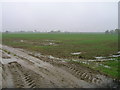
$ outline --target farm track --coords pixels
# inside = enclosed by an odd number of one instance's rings
[[[113,84],[112,79],[106,76],[102,75],[98,72],[92,70],[86,67],[80,66],[81,65],[76,65],[72,63],[64,62],[55,59],[51,59],[47,57],[40,56],[35,56],[34,53],[30,54],[31,53],[24,50],[21,50],[19,49],[6,46],[3,46],[1,52],[3,57],[1,62],[3,71],[2,74],[3,78],[2,87],[5,88],[12,88],[10,87],[19,88],[87,88],[106,87],[112,87]]]
[[[100,77],[100,74],[102,74],[96,71],[94,71],[89,68],[77,65],[78,64],[68,63],[70,62],[64,63],[62,62],[57,60],[48,58],[46,60],[46,57],[38,56],[32,55],[34,54],[28,54],[31,55],[42,60],[46,62],[50,62],[49,63],[58,67],[62,68],[67,71],[81,80],[85,80],[84,81],[98,85],[99,88],[99,85],[105,85],[105,87],[110,85],[107,84],[111,84],[106,82],[109,82],[109,78],[106,76],[101,75]]]

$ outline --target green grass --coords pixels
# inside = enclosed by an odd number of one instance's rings
[[[116,78],[120,78],[118,71],[119,68],[118,67],[120,64],[120,62],[117,60],[113,60],[115,61],[111,61],[103,62],[103,65],[106,65],[112,67],[110,68],[106,68],[102,66],[96,67],[95,69],[100,71],[106,74],[107,74],[112,77]]]
[[[21,34],[17,33],[19,34],[4,34],[2,35],[3,39],[2,38],[3,44],[4,44],[15,47],[18,47],[40,52],[46,55],[52,55],[56,57],[69,58],[76,58],[79,56],[73,56],[69,53],[76,52],[84,52],[84,53],[80,55],[86,59],[92,59],[96,56],[108,56],[110,54],[116,53],[118,49],[117,47],[118,47],[117,41],[118,41],[117,35],[113,35],[97,34],[64,34],[50,34],[46,33],[40,34],[41,33],[33,34]],[[45,46],[40,44],[45,43],[47,42],[44,40],[55,40],[50,42],[52,42],[57,44],[57,46]],[[20,40],[24,40],[27,42],[20,42]]]
[[[120,75],[119,71],[120,61],[118,60],[109,61],[101,62],[89,62],[89,64],[85,64],[83,63],[70,60],[71,61],[67,61],[67,62],[71,62],[77,64],[87,67],[92,68],[90,69],[96,70],[104,74],[109,76],[110,77],[118,79],[120,79]],[[105,67],[100,65],[100,64],[109,66],[111,68],[107,68]],[[96,67],[96,63],[99,63],[98,67],[97,65]]]

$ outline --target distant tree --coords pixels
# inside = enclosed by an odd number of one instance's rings
[[[107,30],[106,29],[105,34],[109,34],[109,30]]]
[[[115,31],[114,30],[110,30],[110,34],[115,34]]]
[[[37,32],[37,30],[34,30],[34,32]]]
[[[57,32],[61,32],[59,29]]]
[[[9,33],[9,31],[5,31],[5,33]]]
[[[23,33],[21,32],[25,32],[21,30],[20,32]]]
[[[111,31],[107,30],[105,32],[105,34],[120,34],[120,29],[117,29],[113,30],[109,30]]]
[[[58,30],[51,30],[50,33],[60,33],[62,31]]]
[[[49,32],[55,32],[53,30]]]
[[[115,33],[117,34],[120,34],[120,29],[115,29]]]

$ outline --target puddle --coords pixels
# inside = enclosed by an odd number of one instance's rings
[[[108,61],[113,60],[117,60],[113,58],[108,58],[110,59],[101,59],[93,60],[89,60],[87,61],[93,62],[98,61],[96,62]]]
[[[24,42],[24,40],[20,40],[20,42]]]
[[[91,63],[84,61],[80,61],[80,63],[87,64],[89,65]]]
[[[103,60],[87,60],[91,62],[98,61],[105,61]]]
[[[112,67],[104,65],[105,68],[109,68],[110,69]]]
[[[46,57],[49,57],[47,58],[54,59],[62,61],[69,60],[67,59],[66,59],[54,57],[50,55]]]
[[[114,58],[120,57],[120,51],[119,51],[115,54],[110,54],[110,56],[106,57],[99,56],[101,57],[95,57],[96,60],[88,60],[91,61],[99,61],[97,60],[102,61],[113,60],[117,60]]]
[[[54,40],[45,40],[43,41],[47,41],[43,43],[43,45],[47,46],[50,45],[48,46],[54,45],[52,46],[58,45],[52,41],[56,41]]]
[[[58,44],[50,42],[48,43],[44,43],[41,45],[48,46],[57,46]]]
[[[108,56],[111,57],[120,57],[120,55],[111,55],[113,56]]]
[[[51,56],[47,56],[51,59],[56,59],[56,58],[50,55]]]
[[[72,61],[80,63],[87,64],[89,65],[90,63],[87,61],[83,61],[72,59]]]
[[[115,58],[120,57],[120,51],[119,50],[116,54],[112,54],[111,56],[108,57],[112,57]]]
[[[101,56],[99,57],[95,57],[95,59],[102,59],[106,58]]]
[[[73,61],[85,64],[89,65],[92,64],[88,61],[84,61],[76,60],[71,60]],[[101,66],[107,68],[111,69],[110,68],[112,67],[109,66],[97,63],[93,64],[95,65],[95,67]],[[97,61],[97,60],[96,59],[96,61]]]
[[[73,53],[70,54],[74,55],[80,55],[82,53],[80,52],[77,52]]]
[[[49,45],[55,45],[55,43],[49,43]]]
[[[52,41],[56,41],[54,40],[44,40],[50,42]]]
[[[98,65],[102,66],[106,68],[110,68],[109,69],[112,67],[106,65],[100,64]]]
[[[120,54],[120,51],[118,51],[118,54]]]

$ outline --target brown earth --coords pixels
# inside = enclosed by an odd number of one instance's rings
[[[0,85],[1,88],[88,88],[107,87],[113,87],[113,82],[112,78],[106,77],[108,76],[103,75],[97,71],[95,71],[86,67],[76,64],[68,62],[62,61],[63,60],[52,59],[46,56],[41,55],[37,55],[37,57],[34,53],[21,49],[9,47],[4,45],[4,46],[1,45],[0,53],[2,54],[1,58],[2,56],[1,65],[2,69],[0,69],[0,73],[2,74],[2,85]]]

